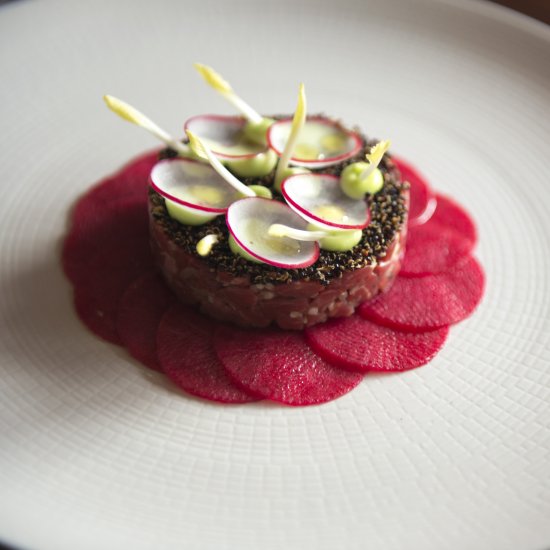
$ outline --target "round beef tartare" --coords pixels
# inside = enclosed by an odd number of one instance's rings
[[[182,224],[173,219],[167,211],[164,198],[152,188],[149,192],[150,235],[154,257],[167,283],[182,302],[198,306],[203,313],[220,320],[247,327],[265,327],[273,324],[285,329],[300,330],[335,317],[346,317],[352,315],[358,305],[389,289],[400,268],[406,239],[408,190],[390,156],[385,155],[379,167],[384,181],[380,191],[365,198],[370,211],[370,223],[363,229],[360,241],[350,250],[339,252],[321,250],[318,259],[314,264],[304,268],[287,269],[263,263],[255,263],[233,253],[229,245],[229,233],[223,217],[218,217],[208,223],[196,226]],[[357,155],[318,171],[338,176],[350,164],[362,160],[376,142],[361,137],[361,147]],[[197,252],[197,243],[207,235],[217,235],[217,242],[208,256],[202,257]],[[245,184],[272,186],[275,172],[259,178],[241,178]],[[167,149],[160,154],[161,158],[174,157],[176,152]],[[280,195],[275,193],[274,200],[284,201]]]

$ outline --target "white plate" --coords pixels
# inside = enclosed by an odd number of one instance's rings
[[[0,7],[1,232],[0,465],[0,539],[30,549],[365,549],[542,549],[550,540],[550,394],[550,311],[549,60],[550,32],[548,28],[485,3],[462,1],[312,1],[74,2],[17,2]],[[70,204],[90,184],[154,142],[149,136],[115,118],[100,101],[106,91],[133,102],[175,134],[191,114],[232,110],[199,80],[190,64],[196,60],[215,65],[260,112],[292,111],[299,81],[306,82],[311,110],[335,114],[379,137],[392,139],[394,149],[420,166],[436,187],[463,202],[480,223],[479,255],[487,271],[488,289],[482,306],[471,319],[454,328],[442,353],[427,367],[402,375],[369,377],[349,395],[321,407],[293,409],[266,405],[223,407],[179,394],[160,376],[136,365],[122,350],[99,341],[79,324],[72,309],[70,288],[58,265],[59,244]]]

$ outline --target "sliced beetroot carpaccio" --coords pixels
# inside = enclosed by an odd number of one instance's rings
[[[75,301],[79,295],[81,304],[76,303],[77,313],[85,324],[99,336],[113,343],[121,343],[116,331],[116,313],[119,300],[129,284],[140,276],[154,268],[153,256],[150,248],[147,218],[147,212],[133,206],[126,205],[96,232],[82,234],[72,233],[65,242],[62,259],[65,272],[75,286]]]
[[[159,326],[157,336],[157,355],[163,372],[177,385],[185,391],[196,396],[218,402],[238,404],[254,401],[258,399],[239,388],[231,381],[216,354],[213,347],[213,333],[217,325],[215,321],[201,315],[182,305],[178,304],[168,310],[163,317]]]
[[[98,242],[102,242],[111,234],[120,232],[119,215],[139,210],[142,214],[142,220],[146,219],[147,211],[147,206],[145,202],[129,198],[123,200],[114,195],[111,201],[105,202],[98,200],[87,194],[80,199],[74,207],[71,224],[66,241],[66,246],[69,241],[78,248],[80,244],[92,246]],[[102,184],[107,185],[107,181]]]
[[[121,343],[116,327],[116,304],[109,303],[103,301],[92,293],[87,292],[85,288],[75,288],[73,297],[76,313],[81,320],[90,331],[101,338],[111,343],[120,345]]]
[[[141,210],[144,214],[143,220],[147,223],[147,192],[149,181],[149,173],[158,156],[158,150],[141,155],[130,162],[116,174],[102,181],[93,187],[80,198],[73,208],[70,221],[69,236],[73,241],[94,242],[100,241],[113,231],[110,222],[117,222],[116,218],[119,213],[131,210]],[[120,230],[120,226],[114,229]]]
[[[320,404],[337,398],[353,389],[363,378],[363,374],[346,371],[332,366],[313,352],[306,343],[303,333],[273,329],[250,331],[224,326],[219,328],[215,335],[214,342],[216,351],[228,373],[235,383],[252,394],[288,405],[297,406]]]
[[[464,240],[468,242],[472,249],[477,242],[478,238],[476,225],[471,216],[457,203],[448,197],[437,194],[437,206],[432,217],[426,225],[431,226],[434,231],[438,231],[440,227],[453,231]]]
[[[410,187],[409,193],[410,198],[408,222],[410,227],[425,223],[432,215],[435,204],[435,196],[429,185],[423,176],[407,162],[400,158],[393,156],[392,158],[401,173],[402,181],[409,181]]]
[[[414,278],[398,277],[389,292],[359,306],[358,311],[361,316],[378,324],[410,332],[422,332],[456,323],[468,317],[474,310],[482,298],[485,281],[483,270],[474,258],[470,257],[458,267],[440,274]]]
[[[423,225],[409,228],[406,244],[406,251],[399,275],[407,277],[416,277],[440,273],[448,270],[467,260],[472,248],[472,243],[446,227],[434,224],[431,221]]]
[[[118,304],[116,323],[116,329],[122,343],[132,356],[151,369],[162,371],[157,355],[156,344],[158,327],[164,314],[173,304],[177,303],[177,299],[164,282],[161,276],[155,272],[149,272],[131,283],[122,296]]]
[[[92,200],[103,204],[107,204],[117,200],[126,200],[131,199],[135,201],[147,202],[147,194],[149,183],[149,176],[152,169],[158,159],[159,150],[157,150],[147,152],[133,159],[112,176],[101,182],[95,186],[86,193],[87,200]]]
[[[358,314],[347,318],[334,319],[322,324],[316,325],[305,330],[306,341],[315,352],[325,360],[338,367],[360,372],[376,371],[387,372],[408,370],[422,366],[429,362],[442,347],[448,334],[448,327],[419,333],[402,332],[379,325],[362,318]]]
[[[80,300],[84,303],[90,303],[94,306],[76,305],[78,314],[84,323],[95,333],[111,342],[121,344],[120,338],[111,327],[116,327],[116,317],[119,300],[130,283],[155,267],[147,236],[139,234],[128,235],[123,245],[116,239],[104,242],[103,248],[90,258],[80,258],[80,262],[70,264],[72,279],[75,286],[75,297],[81,295],[87,297]],[[106,327],[97,328],[102,322]],[[93,319],[87,318],[88,313],[92,315]],[[104,332],[111,336],[105,337]]]
[[[92,224],[90,218],[82,225],[76,219],[73,228],[65,240],[62,251],[62,264],[66,275],[74,284],[78,284],[82,274],[86,276],[91,264],[95,262],[97,257],[107,248],[116,248],[123,250],[127,248],[129,243],[137,248],[149,249],[148,224],[148,214],[146,205],[132,202],[120,202],[117,204],[99,211]]]

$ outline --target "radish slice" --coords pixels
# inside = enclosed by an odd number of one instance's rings
[[[365,201],[351,199],[341,189],[339,177],[326,174],[298,174],[285,179],[281,186],[282,194],[292,209],[309,222],[332,230],[337,229],[347,230],[352,229],[362,229],[367,226],[370,220],[370,213]]]
[[[309,117],[300,133],[299,139],[291,159],[291,164],[310,168],[320,168],[327,167],[352,157],[358,153],[362,146],[362,141],[358,134],[343,129],[335,121],[322,117]],[[267,133],[269,145],[280,157],[290,134],[292,119],[285,119],[272,124]]]
[[[170,159],[158,162],[154,167],[150,177],[152,187],[165,198],[189,209],[196,211],[218,215],[225,213],[231,203],[241,198],[240,194],[213,170],[210,166],[186,159]]]
[[[251,197],[256,196],[255,192],[243,183],[237,178],[225,167],[208,146],[204,144],[200,138],[190,130],[186,130],[190,145],[192,150],[199,158],[206,159],[219,176],[223,178],[230,186],[242,195]]]
[[[261,153],[265,153],[268,149],[265,145],[255,143],[246,138],[244,131],[247,121],[245,118],[233,116],[211,115],[200,115],[190,118],[185,122],[184,129],[187,133],[188,130],[197,135],[206,146],[214,152],[216,156],[222,159],[232,160],[236,159],[251,158]]]
[[[240,200],[232,204],[227,211],[227,225],[231,234],[238,245],[246,252],[256,259],[271,265],[284,268],[297,268],[311,266],[319,257],[319,246],[317,242],[309,242],[299,241],[286,237],[273,236],[269,234],[269,228],[274,224],[280,224],[304,230],[306,229],[307,222],[286,205],[280,202],[257,197]]]

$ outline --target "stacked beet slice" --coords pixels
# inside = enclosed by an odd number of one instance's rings
[[[330,321],[298,333],[278,329],[246,330],[222,324],[180,304],[156,271],[149,248],[147,200],[148,178],[159,152],[153,151],[135,159],[116,174],[93,187],[74,206],[62,253],[63,269],[74,287],[75,308],[81,320],[93,333],[110,342],[124,346],[131,355],[149,368],[162,372],[187,393],[220,403],[243,403],[266,399],[293,406],[313,405],[332,400],[350,391],[371,371],[385,372],[402,371],[422,366],[431,360],[444,345],[450,326],[468,317],[480,302],[484,288],[484,273],[472,253],[477,240],[475,225],[464,209],[447,197],[435,194],[415,169],[399,159],[394,159],[411,188],[411,199],[407,250],[401,271],[390,291],[360,306],[354,316]]]

